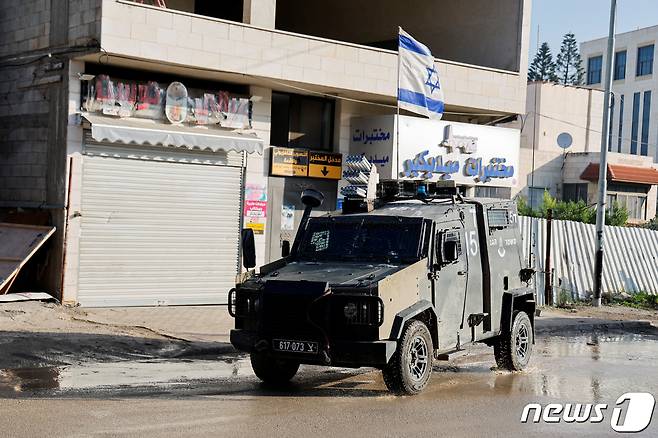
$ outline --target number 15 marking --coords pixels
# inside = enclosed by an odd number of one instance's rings
[[[477,232],[475,231],[467,231],[466,233],[465,231],[465,236],[469,253],[473,256],[477,256],[478,252]]]

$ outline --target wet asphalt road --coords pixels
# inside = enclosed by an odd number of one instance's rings
[[[288,388],[276,390],[264,388],[252,374],[248,359],[243,356],[208,357],[179,360],[140,360],[48,368],[0,370],[0,436],[97,437],[131,436],[140,437],[198,436],[558,436],[596,436],[615,435],[610,426],[611,413],[617,398],[625,392],[649,392],[658,398],[658,335],[605,334],[597,336],[539,337],[530,367],[522,373],[495,371],[492,350],[482,345],[470,349],[469,354],[450,363],[438,362],[429,387],[423,394],[413,397],[395,397],[386,392],[379,372],[367,369],[356,370],[304,367]],[[521,424],[519,420],[524,404],[531,403],[608,403],[604,421],[598,424],[553,423]],[[654,422],[639,436],[658,436],[658,415],[654,410]]]

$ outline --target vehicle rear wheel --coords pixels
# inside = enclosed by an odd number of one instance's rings
[[[299,363],[288,360],[276,358],[266,353],[252,352],[250,355],[251,364],[255,374],[259,379],[268,384],[279,385],[289,382],[294,377],[298,370],[300,365]]]
[[[527,313],[522,311],[516,311],[513,316],[513,321],[511,330],[502,332],[494,346],[494,353],[498,367],[513,371],[525,368],[529,362],[533,348],[533,333],[531,321]]]
[[[433,345],[431,335],[426,325],[420,321],[412,321],[405,329],[399,342],[397,350],[389,362],[382,371],[385,384],[390,391],[395,393],[413,395],[419,393],[427,386],[432,372],[433,360]]]

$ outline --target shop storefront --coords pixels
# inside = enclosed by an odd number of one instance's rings
[[[510,198],[511,188],[517,184],[517,171],[519,163],[520,131],[516,129],[503,128],[446,121],[434,121],[415,117],[392,115],[352,119],[350,146],[350,154],[363,154],[376,165],[381,179],[423,179],[432,181],[445,180],[454,180],[464,195],[471,196]]]
[[[83,306],[126,306],[204,304],[223,304],[239,270],[240,235],[243,223],[246,154],[263,151],[262,141],[250,132],[250,103],[247,98],[230,96],[227,92],[187,89],[181,80],[166,84],[149,81],[122,81],[98,74],[88,82],[82,105],[81,130],[82,144],[70,163],[78,177],[72,178],[70,188],[72,204],[68,214],[67,245],[68,266],[77,262],[77,279],[74,290],[64,292]]]

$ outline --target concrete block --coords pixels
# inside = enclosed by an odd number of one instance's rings
[[[172,19],[172,29],[178,32],[188,33],[192,31],[191,23],[193,19],[191,17],[179,14],[173,14]]]
[[[243,73],[246,69],[247,63],[247,59],[240,56],[228,56],[220,55],[220,63],[221,69],[234,72],[238,72]]]
[[[158,27],[173,28],[173,13],[168,11],[163,10],[159,10],[145,9],[146,15],[146,24],[149,26]]]
[[[130,37],[134,40],[140,41],[157,42],[157,32],[158,28],[163,26],[158,26],[147,24],[132,23],[131,28]]]
[[[303,68],[301,67],[290,65],[285,63],[282,67],[282,78],[292,80],[301,80],[303,77]]]
[[[233,41],[243,41],[244,39],[244,26],[233,25],[229,25],[229,39]]]
[[[176,46],[178,41],[177,36],[178,32],[176,30],[168,28],[158,28],[156,32],[156,42],[159,44]]]
[[[225,23],[201,18],[192,18],[191,25],[191,29],[192,33],[204,35],[211,35],[215,37],[222,38],[228,38],[229,34],[229,25]]]
[[[344,74],[345,70],[345,65],[344,61],[333,58],[323,57],[321,60],[321,67],[323,71],[331,73]]]
[[[272,32],[246,27],[244,27],[243,34],[243,40],[250,43],[261,46],[268,47],[272,47]]]
[[[380,53],[374,50],[364,49],[358,48],[358,61],[365,64],[380,65]]]
[[[227,39],[217,38],[213,36],[203,35],[202,44],[202,49],[207,52],[216,53],[222,53],[222,47],[231,47]]]
[[[139,49],[140,57],[147,58],[145,59],[167,60],[168,56],[167,48],[160,44],[151,42],[144,42],[139,42]]]
[[[177,45],[181,47],[186,47],[184,48],[192,49],[201,50],[203,46],[203,35],[194,33],[180,34],[179,32],[178,37],[178,41]]]

